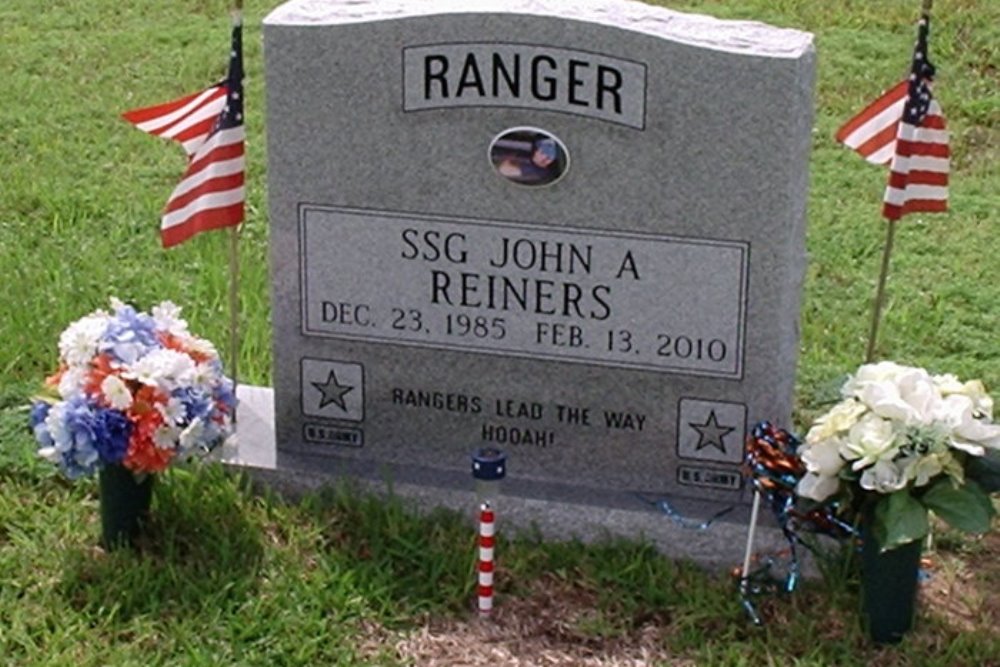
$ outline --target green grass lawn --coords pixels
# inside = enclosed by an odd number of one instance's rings
[[[1000,544],[995,538],[959,539],[946,532],[938,542],[932,580],[925,586],[918,630],[902,648],[871,650],[858,630],[856,581],[809,581],[793,598],[764,604],[771,621],[763,630],[748,625],[727,576],[663,559],[644,544],[548,544],[526,536],[501,542],[497,627],[514,638],[506,643],[470,621],[473,555],[471,525],[453,514],[417,517],[402,504],[343,493],[315,495],[293,504],[249,490],[245,481],[213,466],[182,468],[163,476],[155,491],[153,524],[139,552],[105,554],[97,548],[95,482],[68,484],[34,458],[23,407],[39,382],[54,369],[57,336],[68,323],[117,296],[142,308],[167,298],[183,305],[192,330],[217,342],[228,359],[226,233],[205,234],[165,253],[158,244],[158,213],[183,170],[183,153],[132,128],[118,117],[122,111],[195,91],[222,76],[229,34],[223,0],[117,0],[7,0],[0,5],[0,274],[4,277],[0,345],[0,664],[65,665],[194,664],[284,665],[432,663],[419,656],[488,641],[527,662],[552,651],[553,664],[626,664],[627,659],[677,665],[1000,665]],[[795,421],[805,425],[834,395],[842,377],[862,361],[885,228],[878,211],[886,174],[832,141],[834,129],[907,72],[919,1],[677,0],[668,6],[815,32],[819,61],[807,244],[810,258],[802,310]],[[951,214],[909,217],[899,225],[878,356],[984,381],[995,393],[1000,385],[1000,244],[995,224],[1000,205],[1000,4],[992,0],[939,0],[935,5],[930,50],[939,72],[936,90],[952,132]],[[249,209],[242,248],[240,380],[269,384],[271,352],[260,21],[272,4],[248,0],[245,38]]]

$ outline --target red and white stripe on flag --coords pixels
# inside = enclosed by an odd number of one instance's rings
[[[221,82],[206,89],[170,102],[125,112],[123,118],[145,132],[181,143],[189,159],[187,170],[169,198],[161,220],[161,237],[164,247],[173,246],[202,231],[236,225],[244,220],[244,174],[245,170],[243,113],[242,16],[240,11],[234,14],[227,77]]]
[[[842,126],[835,135],[836,140],[855,150],[867,161],[874,164],[889,164],[895,152],[899,124],[907,101],[909,82],[904,80],[881,96]]]
[[[177,141],[182,144],[190,159],[208,137],[226,104],[227,88],[223,83],[174,101],[125,112],[122,116],[142,131],[161,137]]]
[[[922,212],[945,212],[947,208],[950,159],[949,136],[938,100],[931,100],[927,113],[920,125],[914,125],[904,121],[900,122],[890,169],[890,175],[883,201],[883,217],[896,220],[909,213]]]
[[[161,221],[161,237],[164,247],[173,246],[200,232],[239,224],[244,218],[244,179],[245,169],[244,146],[244,125],[216,131],[195,152],[184,175],[168,199]]]
[[[174,246],[200,232],[240,224],[244,219],[245,192],[244,187],[245,169],[244,146],[245,132],[243,124],[220,128],[220,118],[227,110],[228,88],[226,82],[174,101],[124,113],[123,117],[145,132],[181,143],[190,159],[187,170],[169,198],[161,219],[161,239],[164,247]]]

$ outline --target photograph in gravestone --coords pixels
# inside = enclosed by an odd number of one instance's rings
[[[277,452],[279,467],[470,490],[469,456],[477,447],[497,447],[508,454],[505,495],[646,511],[651,499],[666,499],[689,511],[750,502],[739,470],[746,432],[759,419],[789,423],[798,346],[815,55],[810,34],[751,22],[722,21],[628,1],[334,2],[294,0],[273,10],[264,24]]]

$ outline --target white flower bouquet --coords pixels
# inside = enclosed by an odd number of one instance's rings
[[[796,486],[797,496],[819,502],[841,501],[846,507],[874,506],[873,532],[884,551],[923,538],[929,530],[928,509],[955,528],[976,534],[988,531],[995,510],[988,494],[1000,488],[1000,425],[993,423],[993,401],[979,380],[963,382],[953,375],[931,375],[924,369],[882,362],[862,366],[842,387],[842,400],[814,423],[798,453],[807,470]]]

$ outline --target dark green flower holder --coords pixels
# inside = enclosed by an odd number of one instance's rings
[[[872,521],[865,521],[862,530],[861,579],[861,612],[863,625],[871,640],[878,644],[897,644],[912,629],[915,613],[919,566],[923,542],[916,540],[885,552],[880,552],[881,546],[870,528]]]
[[[102,531],[101,545],[109,551],[124,546],[132,546],[149,514],[154,476],[147,474],[139,482],[130,470],[121,465],[107,465],[99,472],[100,504]]]

